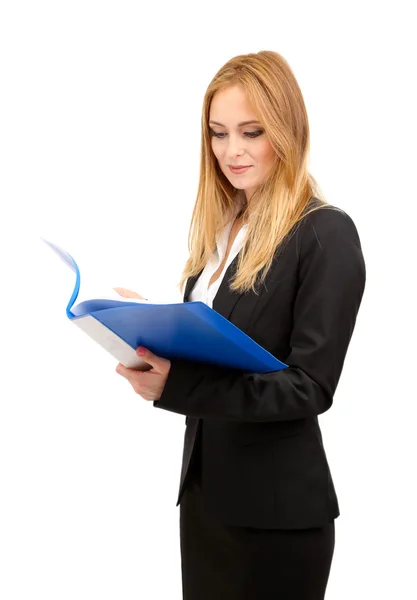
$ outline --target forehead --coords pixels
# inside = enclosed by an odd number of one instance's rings
[[[210,108],[209,119],[218,121],[225,124],[227,123],[231,125],[236,124],[241,121],[246,120],[256,119],[256,116],[249,103],[244,89],[240,86],[236,85],[216,92],[213,97]]]

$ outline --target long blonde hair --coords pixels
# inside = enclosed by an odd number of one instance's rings
[[[308,173],[310,138],[308,118],[301,90],[289,65],[281,55],[271,50],[237,56],[228,61],[215,75],[205,93],[202,110],[200,172],[197,196],[192,215],[188,239],[189,254],[178,286],[182,289],[187,279],[201,272],[216,247],[216,233],[224,224],[226,215],[234,212],[237,203],[238,191],[223,174],[212,150],[209,124],[209,111],[214,94],[219,90],[235,85],[243,86],[249,102],[262,125],[266,135],[275,151],[273,166],[269,175],[255,191],[250,200],[251,211],[244,244],[239,256],[235,277],[230,281],[230,289],[242,293],[250,290],[256,293],[255,284],[259,273],[259,284],[263,283],[277,250],[281,250],[298,223],[310,212],[326,206],[330,208],[313,176]]]

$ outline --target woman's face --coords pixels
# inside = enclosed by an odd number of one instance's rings
[[[269,172],[272,165],[275,153],[261,125],[257,120],[249,104],[244,89],[240,86],[236,85],[226,89],[217,91],[214,95],[211,103],[209,120],[212,149],[223,173],[234,187],[245,191],[248,203],[255,189],[264,181]],[[239,173],[232,173],[230,166],[250,166],[246,171]]]

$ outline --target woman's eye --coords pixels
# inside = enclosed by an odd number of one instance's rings
[[[263,132],[263,130],[256,130],[258,131],[251,132],[247,132],[244,134],[251,138],[254,138],[260,136]]]
[[[263,133],[263,130],[256,130],[258,131],[250,132],[246,132],[243,134],[252,139],[257,137]],[[219,133],[215,132],[212,130],[210,130],[211,135],[218,138],[219,139],[224,139],[225,133]]]

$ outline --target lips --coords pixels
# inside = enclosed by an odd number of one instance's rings
[[[237,174],[246,172],[251,166],[252,165],[244,166],[236,166],[236,167],[229,165],[229,170],[233,173]]]

